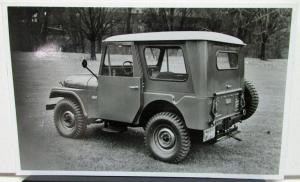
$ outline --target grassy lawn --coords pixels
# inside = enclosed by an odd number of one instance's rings
[[[57,86],[59,81],[72,74],[87,73],[81,66],[82,58],[89,55],[70,53],[55,53],[48,55],[29,53],[13,53],[12,58],[19,138],[21,161],[21,167],[25,170],[78,170],[101,171],[133,171],[156,172],[186,172],[209,173],[266,174],[278,174],[281,140],[286,70],[286,60],[278,60],[262,61],[255,59],[246,59],[246,78],[254,83],[260,95],[260,102],[258,110],[251,118],[239,125],[242,132],[238,135],[243,141],[239,141],[232,139],[225,140],[214,145],[203,144],[196,140],[192,143],[192,148],[186,160],[179,164],[169,164],[157,161],[150,157],[145,149],[143,140],[144,134],[142,128],[129,129],[126,133],[116,134],[101,132],[101,125],[90,125],[85,139],[70,139],[60,136],[55,128],[53,120],[53,111],[46,111],[45,106],[49,101],[48,97],[51,88]],[[99,61],[88,62],[93,71],[97,71],[99,66]]]

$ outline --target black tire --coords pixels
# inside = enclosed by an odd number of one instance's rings
[[[84,117],[82,109],[78,103],[78,102],[68,98],[67,98],[60,100],[57,104],[54,111],[54,120],[57,131],[58,130],[59,134],[65,137],[72,138],[79,138],[83,136],[85,132],[87,127],[87,123],[85,117]]]
[[[252,116],[255,112],[258,106],[259,102],[259,97],[257,92],[254,86],[251,82],[245,80],[244,82],[245,92],[244,91],[245,107],[246,113],[242,118],[242,120],[245,120]]]
[[[151,154],[154,158],[166,162],[175,163],[179,162],[185,158],[189,152],[191,145],[190,137],[187,129],[183,121],[180,117],[175,114],[167,112],[162,112],[153,116],[149,121],[146,126],[145,137],[145,143],[146,147]]]

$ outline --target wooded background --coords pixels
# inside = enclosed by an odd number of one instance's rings
[[[247,44],[245,56],[259,58],[263,60],[278,58],[287,58],[288,54],[291,17],[292,9],[274,9],[258,8],[244,9],[212,8],[208,9],[196,8],[121,8],[69,8],[31,7],[9,7],[8,10],[10,41],[11,51],[38,51],[43,49],[46,45],[48,50],[53,51],[90,53],[92,61],[96,59],[96,53],[101,53],[101,41],[107,37],[120,34],[145,32],[162,31],[213,31],[228,34],[239,38]]]

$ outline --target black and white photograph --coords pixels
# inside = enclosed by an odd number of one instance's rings
[[[11,61],[16,112],[21,170],[28,171],[68,171],[137,172],[174,173],[258,175],[279,175],[282,146],[283,119],[292,14],[292,8],[193,8],[101,7],[50,7],[28,6],[7,6]]]

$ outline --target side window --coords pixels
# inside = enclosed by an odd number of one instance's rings
[[[102,75],[119,76],[133,76],[133,59],[131,47],[130,45],[115,44],[111,44],[109,45],[108,45],[105,52],[105,56],[104,63],[102,69]]]
[[[183,81],[187,80],[188,76],[187,72],[186,71],[183,53],[182,49],[180,47],[162,46],[160,47],[146,47],[144,50],[144,54],[147,65],[147,70],[149,75],[151,79],[165,80],[176,81]]]
[[[221,52],[221,51],[217,53],[217,67],[219,70],[223,70],[236,69],[238,68],[238,57],[237,53],[233,52]]]

